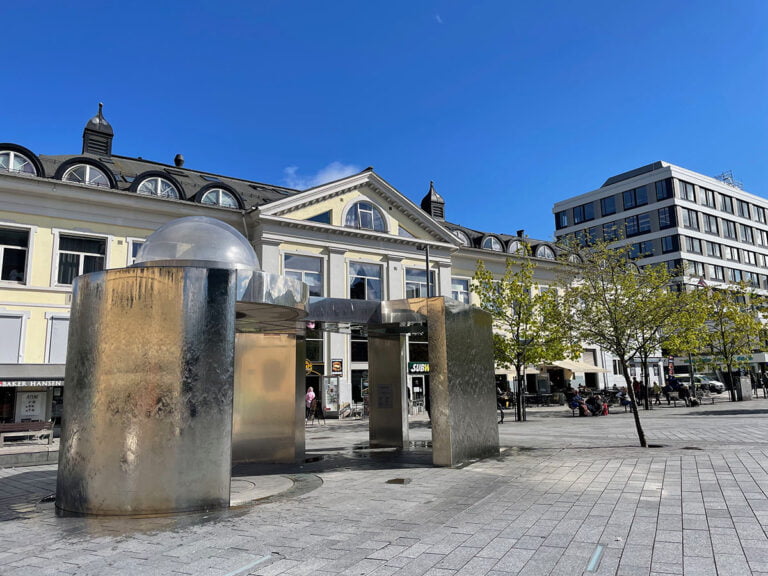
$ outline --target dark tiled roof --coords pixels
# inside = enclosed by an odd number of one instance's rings
[[[445,227],[452,231],[459,230],[465,233],[470,240],[471,244],[471,248],[481,249],[483,239],[489,236],[494,236],[501,240],[504,245],[505,252],[510,242],[514,240],[522,240],[528,243],[528,244],[534,252],[536,247],[542,244],[550,245],[554,247],[554,242],[550,241],[540,240],[518,235],[513,235],[487,232],[483,232],[471,229],[455,223],[446,222]],[[488,250],[491,253],[496,251]]]
[[[99,156],[91,154],[81,154],[79,155],[38,155],[47,176],[53,178],[60,166],[66,162],[79,158],[90,159],[108,168],[116,179],[118,189],[128,191],[137,177],[146,172],[164,172],[181,185],[186,199],[192,200],[201,189],[212,184],[219,183],[234,190],[241,198],[246,209],[263,205],[301,192],[297,190],[193,170],[187,168],[163,164],[142,159],[119,156]]]

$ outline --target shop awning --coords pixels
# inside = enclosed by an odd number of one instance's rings
[[[41,386],[62,386],[64,380],[65,364],[0,364],[0,387]]]
[[[569,370],[573,372],[586,373],[605,373],[609,372],[608,370],[589,364],[583,362],[571,360],[562,360],[551,363],[555,366]]]

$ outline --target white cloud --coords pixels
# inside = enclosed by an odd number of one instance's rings
[[[360,168],[354,165],[344,164],[338,161],[334,161],[323,168],[313,175],[300,175],[298,166],[289,166],[284,169],[284,182],[287,187],[296,189],[303,190],[342,178],[360,172]]]
[[[438,24],[443,24],[443,21],[440,15],[439,14],[435,14],[435,18]]]

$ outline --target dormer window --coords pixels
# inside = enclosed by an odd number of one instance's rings
[[[348,227],[367,230],[371,230],[379,232],[386,232],[387,229],[384,217],[377,207],[370,202],[360,201],[351,206],[346,216],[345,225]]]
[[[470,242],[469,238],[466,233],[460,230],[456,229],[457,230],[452,230],[453,235],[461,241],[462,245],[469,246]]]
[[[541,245],[536,248],[536,254],[535,252],[536,257],[546,259],[555,260],[555,254],[553,250],[550,246],[546,245]]]
[[[136,189],[136,193],[145,195],[156,196],[164,198],[179,199],[180,195],[179,192],[172,182],[162,177],[150,177],[143,180]]]
[[[230,192],[220,188],[214,188],[204,193],[201,202],[202,204],[220,206],[230,208],[239,208],[239,204],[235,196]]]
[[[65,171],[62,177],[63,181],[71,182],[93,186],[106,187],[111,187],[109,179],[102,171],[95,167],[88,164],[76,164]]]
[[[0,170],[15,173],[22,173],[34,175],[37,175],[37,171],[32,161],[24,155],[18,152],[9,150],[2,150],[0,153]]]
[[[503,250],[501,241],[497,238],[493,236],[488,236],[483,240],[482,244],[482,248],[495,251],[501,251]]]
[[[525,244],[518,240],[513,240],[508,244],[507,252],[511,254],[518,254],[525,255]]]

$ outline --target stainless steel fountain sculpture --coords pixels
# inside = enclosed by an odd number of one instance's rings
[[[170,221],[146,240],[133,267],[92,273],[77,277],[73,288],[56,502],[59,514],[106,515],[151,515],[229,507],[232,462],[298,462],[304,459],[305,444],[303,409],[305,318],[336,325],[340,322],[366,324],[369,332],[370,445],[403,448],[408,444],[405,374],[405,334],[421,326],[429,332],[434,463],[445,467],[498,453],[490,316],[477,309],[442,297],[379,302],[321,299],[309,303],[307,285],[296,280],[260,271],[258,258],[247,240],[233,228],[215,219],[196,217]]]

